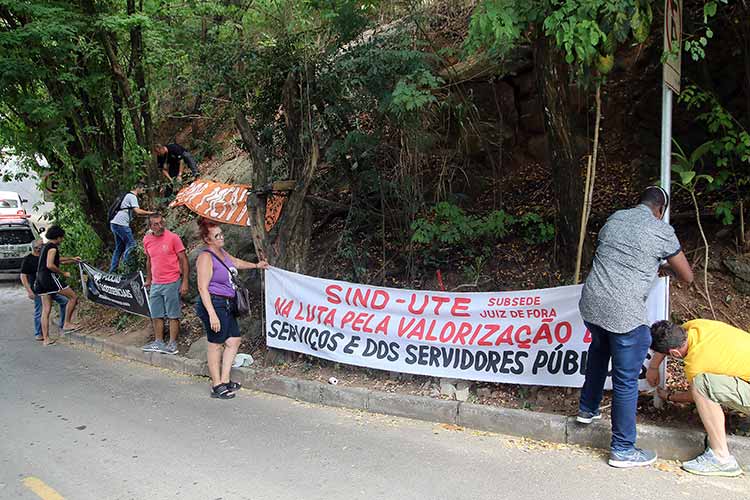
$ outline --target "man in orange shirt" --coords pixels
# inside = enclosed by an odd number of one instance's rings
[[[694,474],[716,476],[736,476],[742,474],[742,470],[728,449],[725,430],[724,406],[746,414],[750,414],[750,334],[739,329],[718,321],[696,319],[679,326],[666,321],[660,321],[651,326],[652,343],[651,347],[655,352],[648,369],[646,380],[655,387],[659,382],[658,368],[666,355],[684,360],[684,370],[690,385],[689,391],[673,393],[658,389],[660,396],[669,402],[694,402],[707,434],[709,446],[702,455],[682,464],[683,469]]]

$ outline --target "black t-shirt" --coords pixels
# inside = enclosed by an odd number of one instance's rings
[[[166,162],[168,165],[168,174],[173,177],[179,175],[179,166],[184,154],[187,151],[180,145],[175,143],[166,145],[168,151],[166,154],[157,156],[159,168],[163,169]]]
[[[22,274],[26,274],[28,277],[30,287],[33,289],[36,278],[37,271],[39,262],[39,257],[32,254],[28,254],[22,262],[21,271]]]

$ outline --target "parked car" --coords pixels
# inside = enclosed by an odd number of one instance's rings
[[[39,231],[28,219],[8,219],[2,218],[0,221],[0,273],[19,273],[21,269],[21,265],[24,257],[32,252],[32,242],[39,237]]]
[[[16,192],[4,191],[0,191],[0,219],[27,217],[29,216],[23,206],[28,200],[24,199]]]

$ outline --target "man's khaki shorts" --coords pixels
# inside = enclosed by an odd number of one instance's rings
[[[693,384],[697,391],[710,400],[725,407],[750,415],[750,383],[740,378],[706,373],[700,373],[693,380]]]

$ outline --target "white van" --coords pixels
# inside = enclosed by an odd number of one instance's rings
[[[32,241],[39,238],[39,230],[27,219],[10,219],[0,218],[0,274],[10,273],[14,274],[20,272],[22,262],[25,256],[32,252]],[[42,232],[45,228],[40,228]]]
[[[11,218],[16,219],[29,217],[23,206],[28,200],[22,199],[19,193],[7,191],[0,191],[0,219],[7,219]]]

